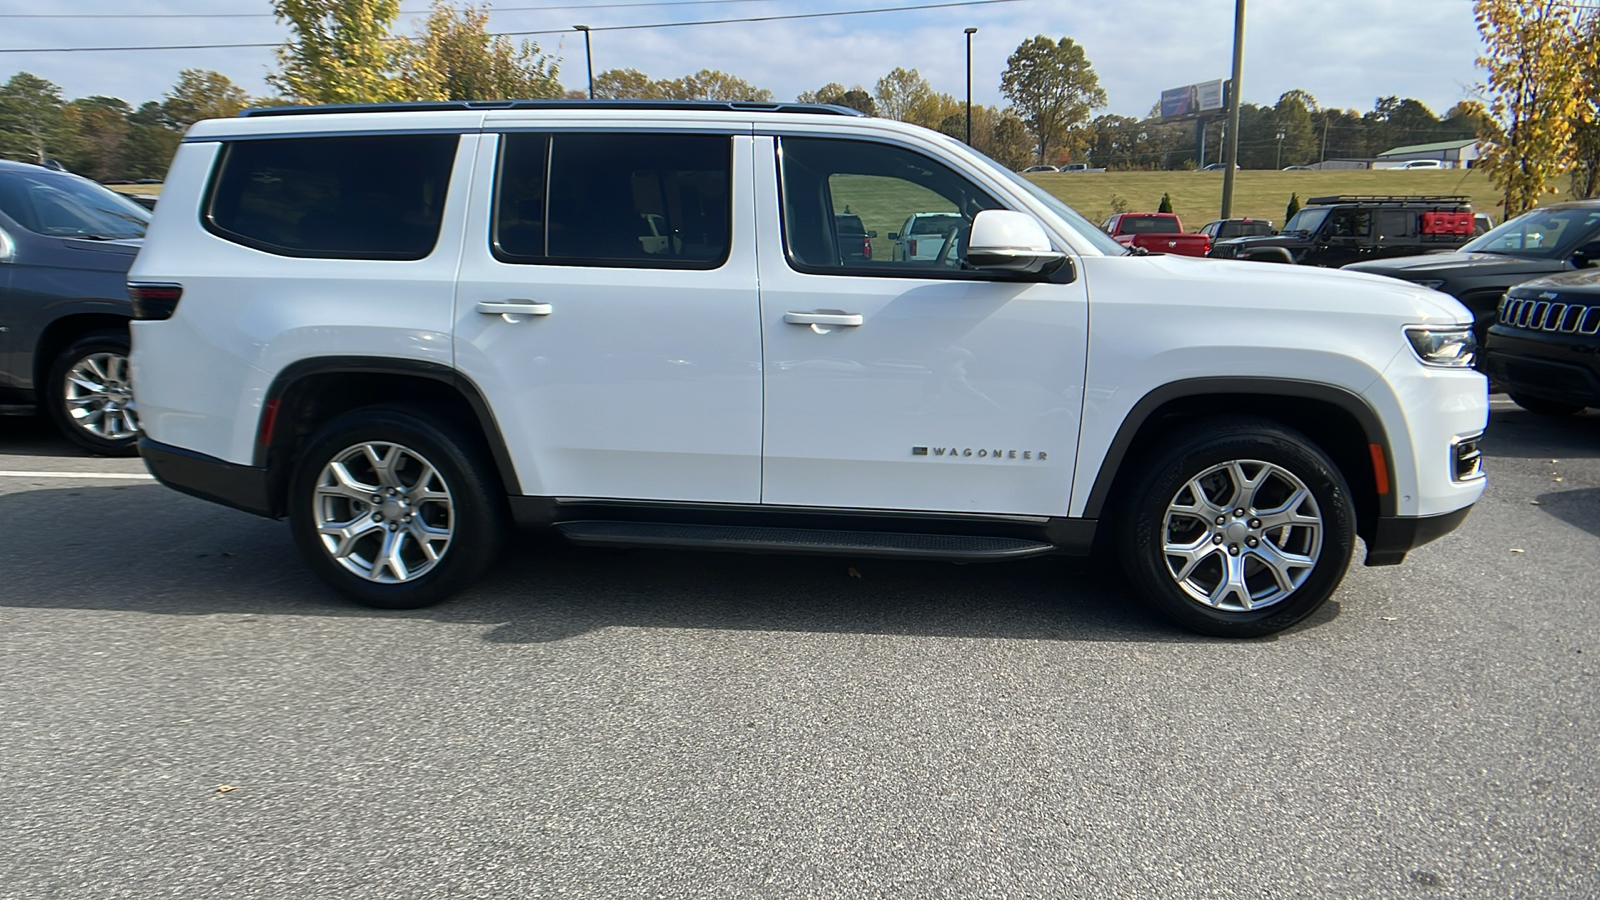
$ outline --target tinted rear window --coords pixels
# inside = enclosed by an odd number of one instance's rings
[[[725,135],[626,133],[583,134],[579,133],[542,134],[520,133],[503,135],[491,246],[496,257],[505,262],[638,267],[711,269],[722,265],[729,252],[731,217],[731,138]]]
[[[1118,229],[1124,234],[1175,233],[1180,232],[1176,220],[1168,217],[1152,216],[1124,216]]]
[[[320,258],[412,260],[425,258],[437,243],[449,177],[460,138],[453,135],[380,135],[328,138],[290,138],[233,142],[224,149],[214,180],[204,219],[208,230],[236,243],[279,255]]]

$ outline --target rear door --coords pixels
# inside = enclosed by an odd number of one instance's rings
[[[760,333],[750,177],[751,137],[722,131],[664,125],[656,131],[590,125],[563,127],[544,122],[519,131],[508,125],[481,143],[459,284],[454,342],[457,368],[479,386],[498,419],[525,494],[549,497],[759,503],[762,398]]]

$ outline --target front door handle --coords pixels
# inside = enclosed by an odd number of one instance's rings
[[[512,323],[523,321],[524,317],[535,316],[549,316],[554,308],[550,303],[521,299],[498,301],[482,301],[476,304],[476,310],[479,314],[500,316],[506,321]]]
[[[830,310],[813,312],[789,312],[784,315],[784,321],[789,324],[855,327],[862,325],[864,320],[862,314],[853,314]]]

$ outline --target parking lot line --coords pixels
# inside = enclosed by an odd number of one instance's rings
[[[27,478],[91,479],[118,480],[154,480],[153,476],[143,473],[98,473],[76,472],[22,471],[0,470],[0,477]]]

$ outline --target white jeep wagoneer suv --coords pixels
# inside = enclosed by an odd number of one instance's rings
[[[1459,524],[1485,487],[1476,445],[1487,420],[1485,380],[1472,370],[1471,315],[1449,296],[1382,278],[1330,271],[1156,255],[1133,256],[1053,197],[951,138],[838,108],[775,104],[522,101],[267,109],[194,125],[176,156],[149,237],[129,277],[136,308],[132,359],[148,468],[172,488],[265,516],[286,517],[309,566],[358,603],[413,608],[447,598],[491,563],[513,523],[550,527],[576,543],[985,561],[1053,554],[1117,553],[1138,590],[1179,623],[1210,635],[1261,636],[1303,620],[1335,591],[1362,536],[1368,565],[1386,565]],[[896,255],[890,235],[915,213],[960,216],[934,252]],[[858,218],[872,248],[842,248],[837,222]]]

